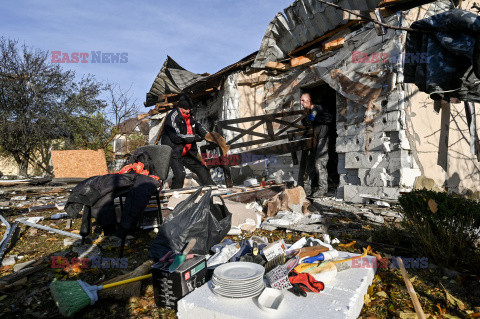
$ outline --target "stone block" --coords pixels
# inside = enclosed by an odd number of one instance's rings
[[[372,168],[385,168],[389,171],[394,171],[403,168],[414,168],[413,159],[408,150],[397,150],[389,153],[377,152],[351,152],[345,154],[345,168],[349,169]]]

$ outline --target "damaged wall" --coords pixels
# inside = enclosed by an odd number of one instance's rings
[[[434,180],[437,186],[446,188],[449,192],[465,193],[468,188],[473,191],[480,190],[480,164],[470,150],[470,133],[467,125],[464,107],[463,103],[443,103],[441,111],[437,114],[434,110],[434,104],[427,94],[417,91],[415,86],[411,86],[412,92],[409,96],[409,105],[407,117],[410,123],[414,145],[420,162],[420,167],[423,175]],[[476,119],[478,124],[480,117],[477,111]]]

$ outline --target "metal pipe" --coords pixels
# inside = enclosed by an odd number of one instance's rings
[[[41,225],[29,222],[21,219],[17,219],[16,222],[18,222],[28,226],[44,230],[54,232],[58,234],[74,238],[78,239],[82,239],[82,236],[77,234],[72,233],[60,230],[46,226]]]

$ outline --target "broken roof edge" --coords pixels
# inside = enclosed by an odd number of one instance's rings
[[[252,64],[255,58],[259,51],[255,51],[240,60],[221,69],[215,73],[198,80],[191,84],[187,87],[181,91],[185,93],[193,94],[195,98],[198,98],[205,94],[209,94],[211,92],[207,91],[219,85],[215,83],[222,79],[226,76],[234,72],[247,66]]]
[[[340,29],[352,21],[344,18],[343,11],[316,0],[296,0],[288,7],[284,9],[284,13],[279,12],[270,23],[262,40],[259,52],[251,68],[260,69],[265,69],[267,62],[282,62],[290,58],[291,54],[301,50],[303,52],[305,48],[318,43],[318,39],[323,37],[327,34]],[[436,1],[432,0],[363,0],[359,1],[347,0],[326,0],[348,10],[366,11],[374,10],[383,2],[382,12],[389,16],[398,11],[403,11],[429,3]],[[384,4],[388,2],[388,6]]]
[[[197,74],[187,70],[180,65],[167,54],[167,58],[164,62],[161,69],[157,75],[146,97],[146,102],[143,104],[147,107],[155,105],[159,97],[166,94],[176,94],[181,93],[183,89],[191,84],[192,82],[205,77],[205,74]]]

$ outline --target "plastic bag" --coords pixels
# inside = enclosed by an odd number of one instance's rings
[[[190,253],[207,255],[212,247],[222,241],[230,229],[232,216],[225,205],[223,199],[219,196],[223,204],[214,204],[211,189],[205,193],[198,203],[195,202],[202,190],[201,188],[176,206],[172,213],[167,217],[164,223],[160,228],[158,234],[151,247],[149,256],[154,259],[162,257],[169,249],[179,253],[191,239],[196,238],[196,243]]]

